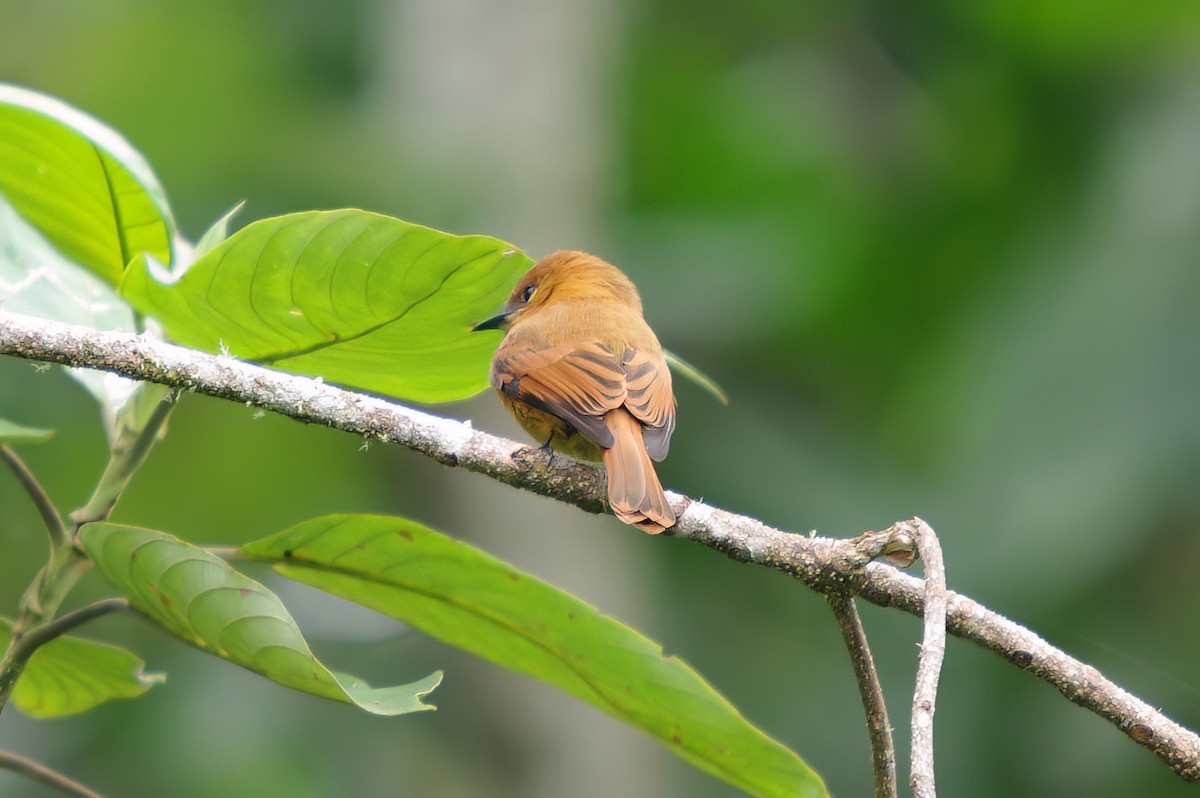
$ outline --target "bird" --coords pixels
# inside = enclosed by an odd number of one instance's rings
[[[643,317],[642,301],[633,283],[618,268],[596,256],[581,251],[560,250],[543,257],[517,282],[500,314],[477,324],[473,330],[499,329],[506,332],[491,361],[490,381],[501,401],[520,425],[544,447],[585,461],[602,462],[608,475],[608,503],[617,519],[656,535],[677,522],[652,463],[666,458],[676,419],[676,404],[668,365],[659,341]]]

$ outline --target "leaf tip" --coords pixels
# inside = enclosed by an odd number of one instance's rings
[[[167,673],[160,671],[139,671],[135,676],[136,681],[147,689],[167,682]]]
[[[441,683],[444,677],[444,672],[439,669],[430,674],[423,685],[414,693],[422,708],[432,711],[437,709],[437,705],[426,702],[424,699],[432,693]]]

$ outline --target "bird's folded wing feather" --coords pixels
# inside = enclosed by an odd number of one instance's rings
[[[630,348],[617,357],[611,350],[599,343],[537,349],[511,349],[498,352],[494,362],[493,381],[498,389],[520,401],[548,412],[569,422],[587,438],[603,448],[613,446],[613,436],[602,419],[606,413],[623,405],[645,427],[644,434],[647,449],[652,459],[661,460],[666,456],[670,437],[675,425],[675,405],[669,372],[664,361],[652,357],[643,351]]]
[[[675,427],[675,403],[669,370],[662,356],[656,358],[642,350],[630,348],[623,355],[626,386],[625,406],[634,417],[644,425],[643,435],[648,454],[656,461],[662,461],[667,455],[670,437]]]
[[[610,350],[597,343],[544,348],[539,350],[525,349],[500,350],[495,357],[492,380],[496,388],[520,401],[543,410],[568,422],[587,438],[603,448],[613,446],[613,437],[602,419],[605,413],[622,405],[626,398],[625,375],[622,365]]]

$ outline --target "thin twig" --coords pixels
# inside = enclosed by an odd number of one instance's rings
[[[604,510],[604,479],[597,469],[560,457],[549,463],[529,447],[472,429],[470,424],[439,417],[380,399],[225,357],[206,354],[128,333],[103,331],[0,311],[0,353],[40,361],[95,368],[267,409],[306,423],[315,423],[410,448],[445,464],[484,474],[502,482],[598,513]],[[678,520],[668,535],[706,545],[737,560],[787,572],[821,593],[847,589],[873,603],[922,616],[925,601],[923,581],[903,573],[863,550],[861,541],[802,535],[778,530],[749,517],[721,510],[676,493],[667,493]],[[1052,684],[1072,702],[1103,717],[1138,744],[1146,747],[1185,781],[1200,781],[1200,737],[1104,677],[1094,668],[1068,656],[1027,629],[961,595],[947,591],[947,630],[997,653],[1015,665]]]
[[[14,772],[78,798],[105,798],[102,794],[95,791],[59,772],[25,757],[10,751],[0,750],[0,767]]]
[[[6,443],[0,446],[0,458],[6,462],[33,501],[47,529],[50,539],[51,547],[55,548],[68,543],[68,533],[60,515],[43,487],[19,455]]]
[[[30,652],[81,625],[104,615],[129,609],[129,601],[121,596],[99,600],[74,610],[29,630],[24,635],[20,648]]]
[[[0,713],[4,709],[15,685],[31,656],[42,646],[84,623],[107,614],[128,609],[130,605],[127,599],[118,597],[100,600],[67,613],[55,619],[26,630],[14,629],[13,636],[0,664]]]
[[[897,790],[895,753],[891,727],[881,686],[866,636],[853,596],[843,592],[833,591],[826,594],[826,598],[834,614],[850,655],[867,721],[873,764],[875,798],[897,798]]]
[[[925,570],[923,639],[918,664],[911,719],[912,739],[912,756],[910,784],[915,798],[936,798],[933,740],[933,724],[936,705],[937,688],[945,652],[947,598],[945,573],[941,549],[936,535],[926,522],[915,517],[912,522],[903,522],[904,526],[911,528]]]

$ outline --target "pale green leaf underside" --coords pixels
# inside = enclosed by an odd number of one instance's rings
[[[40,647],[32,656],[14,688],[12,699],[16,707],[25,714],[40,719],[62,717],[85,712],[111,700],[137,697],[165,679],[164,674],[148,674],[144,672],[144,662],[131,652],[112,645],[71,636],[61,636]],[[11,621],[0,618],[0,651],[6,647],[11,637]]]
[[[332,673],[316,659],[286,608],[274,593],[208,552],[169,535],[151,530],[105,523],[85,525],[80,536],[85,550],[106,578],[132,605],[181,639],[295,690],[353,704],[373,714],[392,715],[434,708],[421,700],[442,680],[440,671],[411,684],[375,689],[350,676]]]
[[[799,757],[750,723],[695,671],[676,657],[664,655],[660,646],[581,601],[474,548],[408,520],[394,517],[343,515],[313,519],[240,549],[243,556],[275,563],[276,569],[290,578],[343,597],[403,621],[439,639],[499,664],[548,682],[622,720],[641,729],[694,765],[752,794],[767,796],[825,796],[822,780]]]
[[[4,310],[107,330],[135,330],[134,312],[117,294],[110,283],[63,255],[46,236],[0,196],[0,305]],[[133,391],[134,383],[106,372],[68,368],[66,372],[83,385],[113,415]]]
[[[395,397],[428,402],[459,400],[486,388],[489,358],[497,343],[496,335],[470,332],[474,324],[494,314],[519,276],[532,265],[528,257],[502,241],[484,236],[455,236],[363,210],[300,213],[253,222],[195,262],[176,282],[156,280],[157,269],[141,258],[128,271],[121,292],[142,312],[160,319],[172,340],[206,351],[226,351],[240,358]]]
[[[0,194],[63,254],[113,285],[119,283],[124,266],[136,255],[145,251],[164,263],[170,260],[174,225],[162,189],[143,157],[114,130],[60,101],[16,86],[0,84]]]
[[[0,418],[0,444],[23,444],[38,443],[46,441],[54,434],[53,430],[25,426]]]

